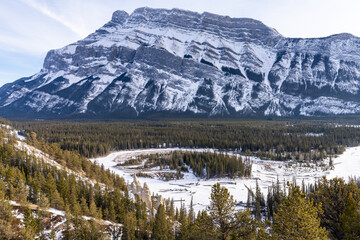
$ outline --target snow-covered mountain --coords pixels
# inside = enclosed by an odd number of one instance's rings
[[[245,18],[233,18],[207,13],[199,13],[175,9],[170,10],[145,8],[138,8],[130,15],[123,11],[114,12],[112,19],[101,28],[84,39],[60,49],[49,51],[40,72],[30,77],[19,79],[0,88],[0,115],[7,117],[29,117],[44,118],[85,116],[102,118],[107,117],[128,117],[182,114],[206,116],[275,115],[279,116],[306,115],[351,114],[360,113],[360,39],[350,34],[339,34],[323,38],[299,39],[283,37],[275,30],[256,20]]]

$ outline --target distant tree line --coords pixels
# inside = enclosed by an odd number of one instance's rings
[[[320,121],[216,121],[212,122],[190,121],[179,122],[175,121],[161,122],[140,121],[130,122],[70,122],[48,121],[13,121],[12,125],[26,134],[36,133],[40,141],[49,144],[57,143],[61,149],[70,151],[74,150],[84,157],[94,157],[107,154],[111,151],[129,149],[136,149],[169,147],[192,148],[214,148],[219,150],[240,152],[244,154],[256,155],[260,157],[275,160],[286,160],[291,159],[299,161],[316,160],[322,160],[330,155],[343,153],[344,147],[358,145],[360,141],[360,129],[336,126]]]

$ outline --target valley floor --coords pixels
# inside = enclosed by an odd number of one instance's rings
[[[322,164],[308,163],[281,162],[277,161],[261,160],[256,157],[249,157],[253,161],[252,170],[252,174],[250,178],[241,178],[231,179],[227,178],[215,179],[198,179],[192,172],[184,173],[184,178],[180,180],[176,180],[164,181],[156,177],[152,178],[138,177],[141,184],[146,182],[153,193],[158,194],[166,198],[173,198],[176,206],[180,206],[181,201],[186,203],[187,207],[190,203],[191,197],[193,197],[194,209],[199,210],[205,209],[208,205],[210,201],[209,197],[212,185],[218,182],[229,190],[237,202],[242,203],[246,203],[248,195],[247,188],[251,188],[254,192],[257,180],[262,191],[265,195],[269,187],[279,179],[280,183],[295,182],[300,186],[304,180],[305,184],[312,183],[323,176],[328,176],[326,178],[341,177],[348,181],[348,177],[360,175],[360,147],[347,148],[343,154],[333,159],[334,165],[332,169],[329,166],[329,159],[325,160]],[[91,160],[103,164],[105,168],[113,171],[123,177],[130,183],[133,181],[133,175],[141,171],[135,168],[139,166],[115,166],[137,156],[158,153],[166,153],[177,150],[186,151],[215,151],[211,149],[189,149],[165,148],[163,149],[152,149],[121,151],[112,153],[105,157],[96,158]],[[142,169],[141,172],[157,175],[153,173],[172,171],[168,169],[151,168],[153,169]]]

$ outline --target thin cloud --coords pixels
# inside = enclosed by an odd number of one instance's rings
[[[42,4],[32,0],[20,0],[24,3],[30,7],[36,10],[52,19],[66,27],[76,34],[81,37],[85,36],[88,33],[86,29],[82,29],[75,25],[67,21],[60,16],[55,13],[48,8],[45,4]]]
[[[0,39],[0,50],[6,51],[9,52],[20,53],[25,51],[32,54],[33,55],[40,55],[49,50],[50,49],[44,49],[44,43],[40,44],[34,44],[30,42],[25,39],[14,36],[2,36]]]
[[[0,71],[0,75],[8,76],[12,76],[17,75],[13,72],[10,72]]]

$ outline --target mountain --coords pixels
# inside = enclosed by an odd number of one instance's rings
[[[93,118],[132,118],[146,116],[180,115],[197,116],[231,116],[254,115],[299,116],[350,114],[360,113],[360,39],[350,34],[340,34],[322,38],[303,39],[299,38],[286,38],[273,29],[256,20],[245,18],[232,18],[205,12],[201,14],[177,9],[168,10],[164,9],[138,8],[130,15],[123,11],[114,12],[111,20],[95,32],[84,39],[60,49],[49,51],[40,72],[30,77],[23,78],[0,87],[0,115],[5,117],[36,118],[80,117]]]

